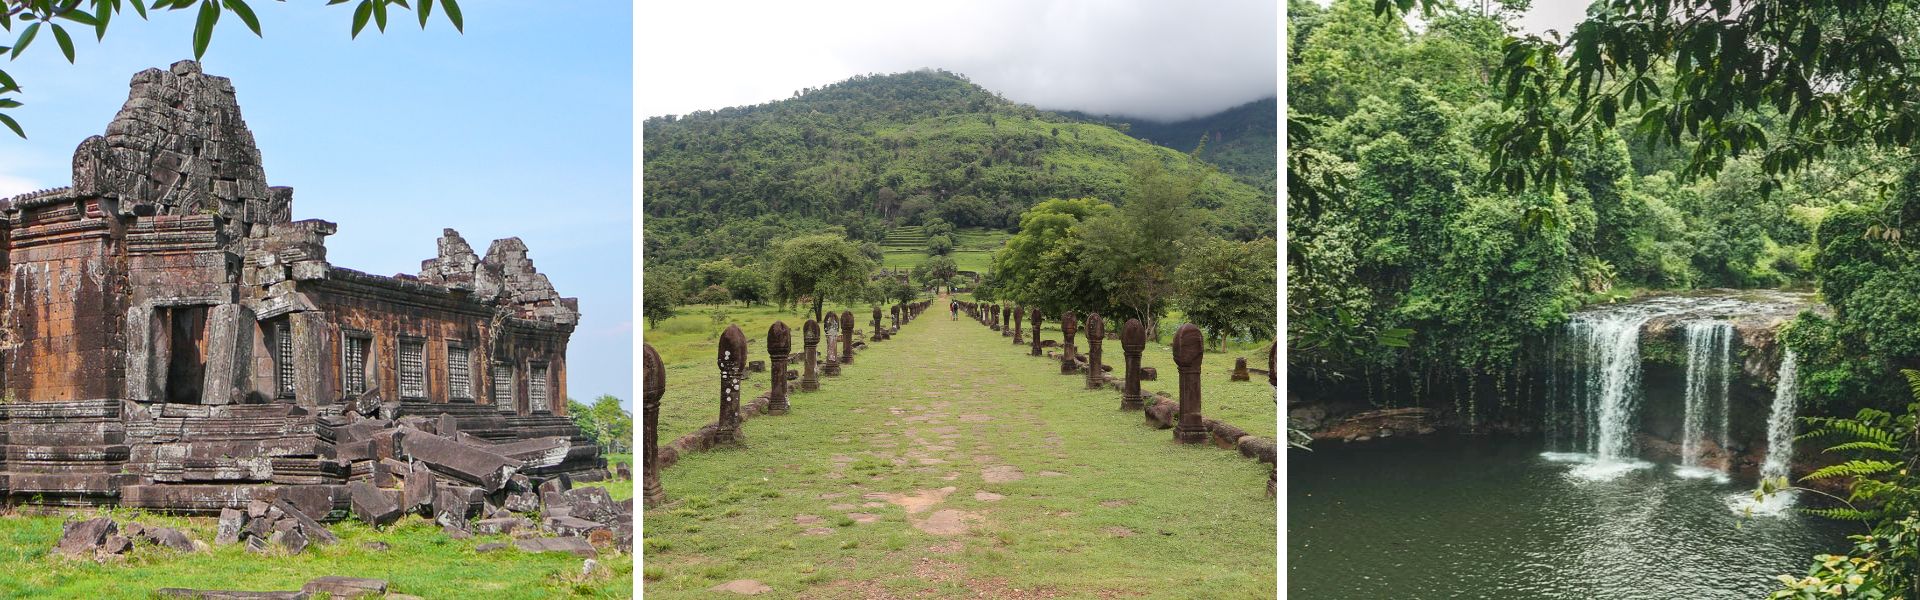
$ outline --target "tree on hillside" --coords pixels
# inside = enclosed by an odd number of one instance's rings
[[[822,234],[795,238],[779,243],[773,252],[775,259],[772,272],[774,297],[784,308],[804,296],[811,297],[814,319],[822,319],[822,309],[829,296],[838,301],[857,301],[864,293],[866,281],[876,266],[852,243],[838,235]]]
[[[1119,209],[1109,215],[1087,220],[1075,229],[1089,257],[1098,257],[1084,266],[1102,286],[1114,309],[1123,308],[1125,312],[1112,312],[1108,314],[1137,318],[1148,325],[1149,335],[1157,337],[1157,324],[1165,312],[1167,299],[1174,293],[1174,273],[1181,260],[1181,240],[1187,240],[1196,230],[1192,197],[1201,180],[1197,177],[1169,172],[1156,162],[1144,161],[1134,165],[1128,193]]]
[[[123,14],[130,5],[142,20],[148,19],[148,7],[140,0],[125,2],[117,0],[10,0],[0,3],[0,30],[20,32],[12,46],[0,46],[0,52],[8,52],[11,60],[17,60],[45,29],[69,63],[75,62],[75,47],[69,27],[84,28],[103,41],[113,17]],[[155,0],[150,8],[177,10],[198,5],[191,41],[194,59],[202,59],[210,43],[215,25],[222,15],[230,13],[255,35],[263,37],[261,24],[250,6],[243,0]],[[463,31],[462,12],[456,0],[415,0],[414,5],[398,0],[360,0],[355,6],[352,16],[351,36],[356,37],[370,22],[384,33],[390,11],[416,11],[419,25],[424,30],[437,2],[449,22],[458,30]],[[16,95],[23,88],[6,72],[0,69],[0,110],[22,106]],[[25,138],[24,128],[12,117],[0,111],[0,123],[20,137]],[[329,4],[345,3],[341,0]]]
[[[921,282],[923,286],[935,288],[952,286],[958,274],[957,264],[949,256],[934,256],[914,269],[913,278]]]
[[[1175,276],[1180,294],[1179,303],[1187,319],[1202,329],[1217,348],[1225,338],[1242,336],[1257,339],[1273,338],[1277,318],[1277,277],[1276,246],[1273,240],[1266,239],[1244,242],[1210,239],[1191,245]]]
[[[951,254],[954,248],[952,239],[946,235],[937,235],[929,238],[927,245],[927,254],[931,256],[946,256]]]
[[[1047,200],[1022,213],[1020,228],[993,257],[991,269],[1002,288],[999,295],[1004,299],[1040,308],[1049,314],[1057,314],[1063,310],[1087,310],[1087,306],[1069,305],[1071,295],[1060,290],[1079,286],[1063,284],[1063,279],[1078,270],[1079,244],[1069,238],[1071,230],[1082,222],[1110,214],[1115,208],[1110,204],[1089,198]]]
[[[947,221],[938,217],[934,217],[926,220],[924,224],[924,231],[930,238],[936,236],[951,236],[954,232],[954,226]]]
[[[643,285],[643,316],[647,322],[649,328],[657,328],[660,322],[675,316],[675,309],[681,302],[680,291],[677,287],[670,285]]]
[[[724,284],[732,299],[751,305],[758,304],[766,300],[768,289],[766,278],[758,269],[750,268],[740,268],[729,274]]]

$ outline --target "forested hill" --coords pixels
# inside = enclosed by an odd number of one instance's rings
[[[926,70],[890,75],[857,77],[767,104],[646,119],[643,130],[645,241],[649,265],[681,263],[763,252],[769,241],[838,225],[853,240],[880,241],[889,228],[938,217],[957,226],[1012,229],[1026,208],[1045,199],[1091,197],[1119,203],[1136,161],[1159,161],[1168,171],[1204,177],[1194,202],[1206,210],[1204,228],[1240,240],[1274,235],[1276,197],[1271,190],[1260,190],[1184,153],[1144,142],[1110,128],[1013,103],[950,72]]]
[[[1090,122],[1106,124],[1120,128],[1133,137],[1184,152],[1191,152],[1205,135],[1206,141],[1199,155],[1201,159],[1239,177],[1243,182],[1260,189],[1271,189],[1277,181],[1277,99],[1271,97],[1240,105],[1215,114],[1174,122],[1134,120],[1111,116],[1095,116],[1075,111],[1065,111],[1060,114]]]

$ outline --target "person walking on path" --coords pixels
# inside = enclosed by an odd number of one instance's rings
[[[953,320],[957,321],[958,315],[958,306],[957,301],[950,301],[950,320]]]

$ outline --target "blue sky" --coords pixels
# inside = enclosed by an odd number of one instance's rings
[[[579,297],[583,316],[569,348],[569,393],[583,402],[605,393],[617,396],[631,409],[633,187],[631,5],[623,2],[569,3],[537,10],[527,3],[464,1],[465,34],[456,33],[437,10],[425,32],[411,15],[395,16],[384,35],[369,27],[356,41],[348,38],[353,4],[291,3],[253,1],[265,38],[256,38],[231,14],[221,20],[204,61],[205,72],[233,79],[245,119],[259,143],[269,183],[295,188],[294,219],[320,218],[340,224],[328,241],[330,263],[376,274],[417,273],[421,259],[433,258],[442,228],[454,227],[481,253],[493,239],[519,235],[562,295]],[[75,29],[78,64],[67,64],[47,31],[5,69],[22,85],[24,106],[9,112],[27,128],[28,140],[0,134],[0,197],[70,183],[71,152],[84,137],[100,134],[124,101],[133,73],[191,57],[192,10],[153,13],[147,22],[130,12],[114,19],[103,44],[84,28]]]

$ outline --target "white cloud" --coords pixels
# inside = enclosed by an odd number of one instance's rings
[[[1277,93],[1278,2],[1271,0],[1227,0],[1206,2],[1081,0],[952,2],[908,2],[865,0],[831,3],[720,1],[645,4],[640,16],[643,29],[636,34],[641,112],[647,115],[675,114],[784,99],[800,88],[823,86],[858,74],[898,72],[926,67],[951,69],[1012,100],[1040,107],[1163,119],[1177,119],[1207,114]]]

